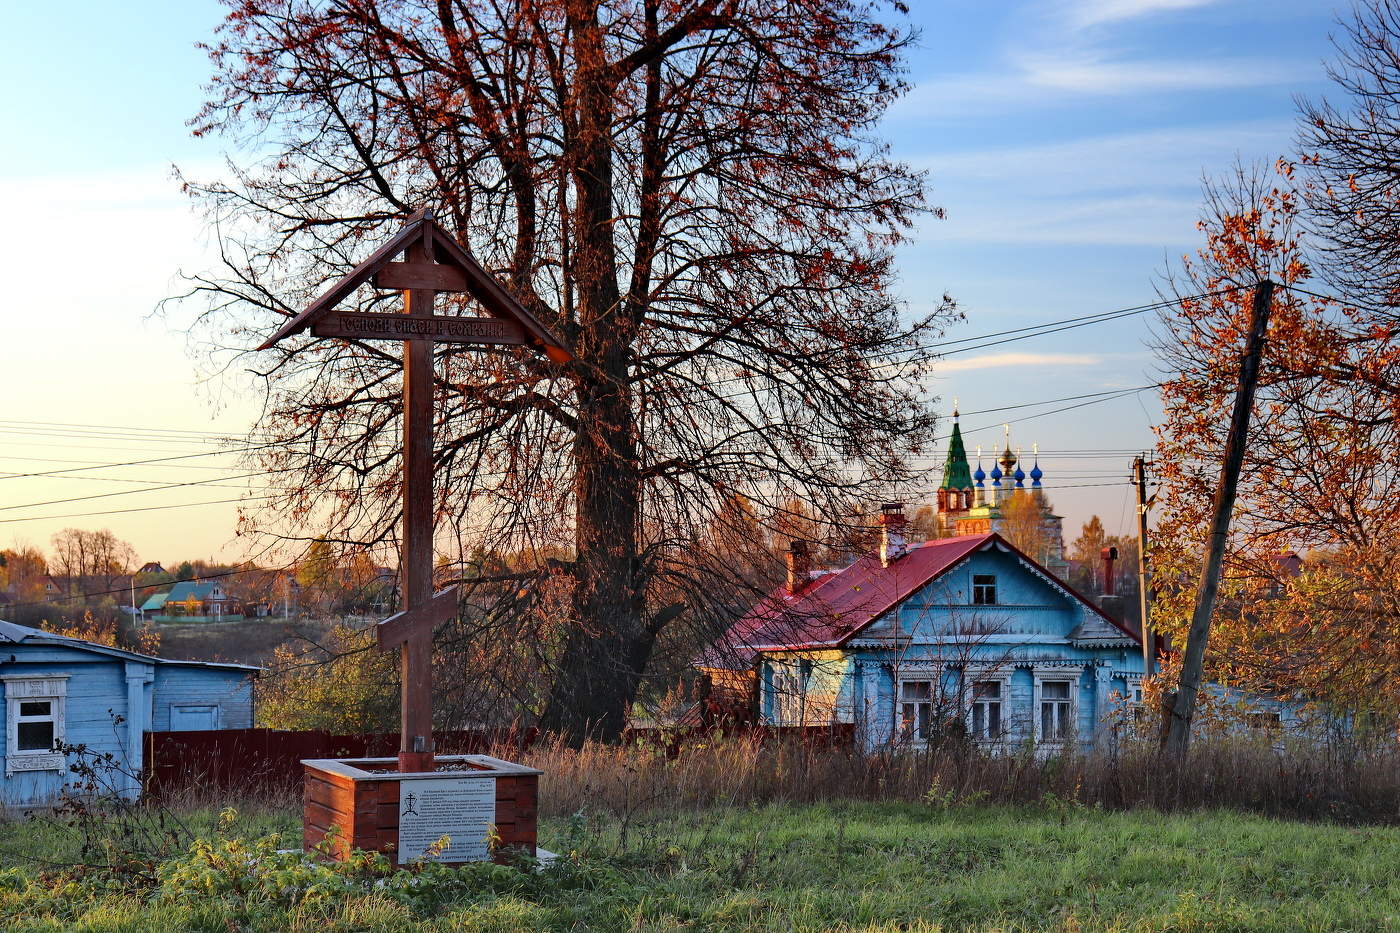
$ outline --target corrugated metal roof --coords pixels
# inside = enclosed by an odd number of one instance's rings
[[[174,602],[184,602],[192,600],[198,600],[202,601],[208,599],[218,585],[216,581],[183,581],[175,583],[167,595],[167,601]]]
[[[142,611],[154,611],[162,608],[170,596],[170,591],[162,591],[154,594],[147,599],[140,607]]]
[[[793,595],[783,586],[760,602],[749,614],[735,623],[723,639],[702,657],[701,666],[721,668],[746,668],[757,650],[836,647],[996,535],[983,534],[942,539],[911,545],[906,554],[885,568],[876,554],[863,556],[845,569],[828,574]]]

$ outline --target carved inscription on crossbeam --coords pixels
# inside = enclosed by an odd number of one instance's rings
[[[494,318],[434,316],[430,317],[359,312],[331,312],[311,325],[312,333],[317,336],[362,339],[421,340],[483,344],[521,345],[525,343],[524,328],[516,322]]]

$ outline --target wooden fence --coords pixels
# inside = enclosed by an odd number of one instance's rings
[[[147,792],[160,793],[190,787],[222,791],[235,791],[274,786],[292,787],[301,785],[303,759],[389,757],[398,754],[398,733],[340,735],[322,731],[288,731],[254,728],[231,730],[148,732],[145,737],[144,776]],[[683,753],[688,744],[722,735],[757,740],[803,741],[823,746],[850,747],[855,735],[851,724],[828,726],[790,726],[778,727],[743,725],[680,728],[646,727],[628,729],[623,743],[643,743],[663,749],[671,759]],[[542,738],[538,730],[532,728],[434,732],[437,754],[467,754],[506,749],[523,752]]]

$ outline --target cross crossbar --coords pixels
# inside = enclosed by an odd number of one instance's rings
[[[429,635],[436,626],[452,618],[457,609],[458,587],[452,586],[435,594],[428,603],[401,611],[377,623],[375,630],[378,646],[385,649],[396,647],[409,641],[419,635]]]

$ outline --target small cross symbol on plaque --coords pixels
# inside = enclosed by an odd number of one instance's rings
[[[426,209],[413,214],[393,237],[270,337],[259,349],[268,349],[289,336],[310,328],[314,336],[358,340],[399,340],[403,345],[404,476],[402,549],[400,565],[404,610],[379,623],[376,634],[381,649],[401,651],[401,739],[398,768],[402,772],[433,771],[431,652],[433,629],[456,614],[457,587],[433,593],[432,346],[435,341],[471,344],[530,346],[561,365],[574,359],[569,350],[436,222],[431,211]],[[404,292],[404,314],[341,312],[334,308],[364,283]],[[439,291],[468,293],[488,312],[488,317],[435,316],[433,306]]]

